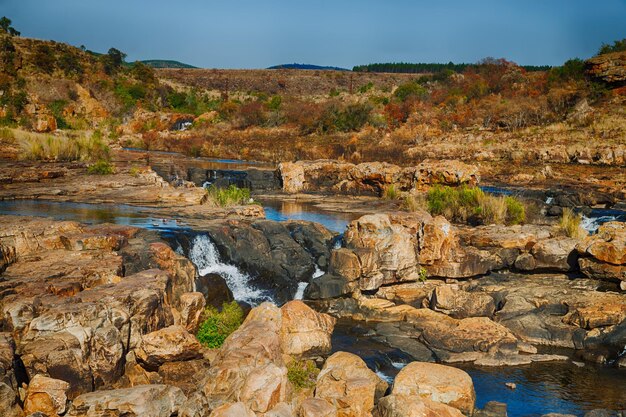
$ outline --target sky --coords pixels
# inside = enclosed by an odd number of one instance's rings
[[[265,68],[269,66],[295,62],[351,68],[355,65],[377,62],[475,62],[485,57],[505,58],[523,65],[559,65],[573,57],[586,58],[592,56],[602,44],[626,37],[626,0],[448,0],[444,1],[398,0],[229,0],[0,0],[0,14],[9,17],[22,36],[56,40],[103,53],[113,46],[128,54],[128,61],[147,59],[171,59],[206,68]]]

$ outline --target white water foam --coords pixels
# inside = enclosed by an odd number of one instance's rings
[[[294,300],[302,300],[304,296],[304,292],[307,287],[308,287],[309,283],[307,282],[300,282],[299,281],[297,290],[294,296]],[[315,266],[315,270],[312,276],[312,278],[316,278],[322,276],[325,272],[319,268],[320,267],[316,264]]]
[[[199,235],[194,238],[190,251],[189,258],[196,266],[200,275],[205,275],[209,273],[216,273],[224,278],[235,299],[239,301],[244,301],[254,306],[264,301],[273,301],[271,296],[266,292],[255,287],[250,282],[251,277],[239,270],[236,266],[223,263],[219,258],[219,254],[213,242],[205,235]]]
[[[402,362],[394,362],[392,361],[391,363],[394,368],[399,369],[403,369],[407,364],[408,363]]]
[[[601,224],[611,221],[617,220],[616,216],[589,217],[582,215],[581,225],[584,229],[590,233],[595,233]]]
[[[375,372],[377,376],[389,384],[392,384],[394,380],[394,378],[390,376],[383,373],[383,372],[379,370],[375,371]]]
[[[550,205],[554,200],[554,198],[549,196],[548,196],[545,201],[546,204]]]

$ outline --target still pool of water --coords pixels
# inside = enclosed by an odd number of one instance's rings
[[[313,203],[307,202],[269,200],[265,201],[260,201],[265,210],[266,218],[270,220],[280,221],[293,220],[303,220],[316,222],[321,224],[330,230],[340,233],[344,232],[348,223],[361,216],[360,214],[329,211],[320,208]]]
[[[175,220],[162,219],[151,217],[142,212],[142,208],[123,204],[94,204],[37,200],[5,200],[0,202],[0,215],[14,215],[48,217],[57,220],[69,220],[89,224],[113,223],[151,229],[162,230],[176,229],[182,226]]]
[[[581,417],[588,411],[601,408],[616,410],[626,409],[626,370],[586,364],[577,365],[569,361],[563,362],[539,363],[514,367],[479,367],[468,364],[455,364],[454,366],[464,370],[472,377],[477,397],[476,406],[482,409],[488,401],[497,401],[506,403],[509,417],[539,416],[550,413],[574,414]],[[333,351],[347,351],[360,356],[373,371],[390,383],[404,366],[413,360],[409,355],[375,340],[368,328],[345,320],[339,320],[332,337]],[[518,385],[514,391],[505,386],[509,381]]]

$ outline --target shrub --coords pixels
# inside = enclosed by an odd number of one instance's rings
[[[108,161],[110,150],[97,134],[88,137],[73,138],[64,136],[59,137],[48,135],[30,135],[20,138],[19,142],[21,159],[33,160],[74,161],[96,161],[101,160]]]
[[[40,70],[45,73],[50,74],[54,71],[55,65],[55,60],[54,55],[52,50],[47,44],[38,45],[33,56],[33,64]]]
[[[581,227],[582,220],[581,215],[574,213],[570,208],[564,208],[562,214],[559,225],[560,229],[569,237],[574,238],[580,238],[584,237],[588,233]]]
[[[400,194],[398,189],[397,189],[395,184],[391,184],[384,189],[383,198],[387,200],[395,200],[399,198]]]
[[[212,306],[206,308],[204,312],[204,317],[196,336],[201,344],[209,348],[217,348],[221,347],[228,336],[240,327],[243,322],[244,316],[243,311],[236,301],[223,304],[221,312]]]
[[[69,127],[68,123],[63,116],[63,112],[67,104],[66,100],[56,100],[51,103],[47,105],[56,121],[58,129],[65,129]]]
[[[74,75],[79,76],[84,73],[84,68],[80,62],[78,57],[69,51],[64,51],[60,56],[57,61],[58,67],[64,72],[66,76]]]
[[[422,86],[416,82],[410,82],[401,85],[395,90],[394,95],[397,99],[403,102],[408,100],[409,98],[416,99],[420,99],[424,98],[427,94],[427,90]]]
[[[88,167],[88,173],[92,175],[109,175],[114,173],[115,169],[113,165],[108,160],[101,159],[96,162]]]
[[[428,278],[426,269],[424,267],[420,267],[418,280],[421,282],[426,282]]]
[[[600,48],[597,54],[598,55],[600,55],[608,53],[626,51],[626,38],[623,39],[614,41],[613,45],[603,43]]]
[[[464,222],[473,219],[484,224],[517,224],[522,223],[526,220],[525,207],[517,198],[510,196],[496,196],[484,193],[480,188],[464,186],[452,187],[435,185],[429,190],[426,197],[428,211],[434,215],[442,215],[451,221]]]
[[[240,188],[235,185],[231,185],[227,188],[219,188],[214,185],[212,185],[206,189],[210,198],[218,205],[222,207],[227,207],[237,205],[244,205],[250,203],[250,190],[247,188]]]
[[[297,390],[315,387],[317,377],[320,371],[316,366],[314,362],[310,360],[306,361],[298,360],[294,360],[287,365],[288,374],[287,375],[289,380]]]
[[[15,140],[15,135],[11,129],[4,127],[5,128],[0,128],[0,139],[9,143],[13,143]]]

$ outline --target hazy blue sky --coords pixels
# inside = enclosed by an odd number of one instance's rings
[[[0,0],[0,15],[8,15],[24,36],[57,40],[78,46],[82,44],[93,50],[104,51],[113,46],[127,53],[129,60],[158,58],[180,60],[197,66],[223,68],[262,68],[276,64],[297,62],[346,67],[373,62],[405,61],[412,62],[474,62],[486,56],[505,57],[521,64],[559,64],[572,57],[586,58],[594,54],[602,42],[609,42],[626,37],[626,0],[450,0],[442,1],[378,0],[234,0],[228,1],[186,0]]]

